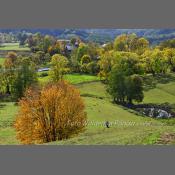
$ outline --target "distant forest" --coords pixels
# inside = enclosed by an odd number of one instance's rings
[[[109,42],[115,39],[115,37],[124,33],[129,34],[134,33],[138,36],[140,37],[144,37],[149,41],[151,45],[155,45],[158,44],[163,41],[166,40],[175,38],[175,29],[0,29],[0,33],[9,33],[16,34],[20,32],[31,33],[36,33],[38,32],[44,35],[49,34],[47,35],[52,35],[59,38],[65,39],[69,39],[73,37],[78,36],[84,41],[90,41],[102,44]]]

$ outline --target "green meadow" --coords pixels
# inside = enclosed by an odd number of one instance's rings
[[[119,105],[112,103],[111,97],[107,94],[106,89],[106,85],[99,81],[97,77],[86,75],[74,74],[72,75],[66,75],[65,78],[76,86],[80,91],[81,95],[85,102],[88,121],[88,125],[86,126],[85,131],[77,135],[72,138],[65,140],[48,143],[46,144],[53,145],[71,145],[98,145],[102,144],[119,145],[134,145],[139,144],[143,145],[152,144],[156,144],[162,134],[167,133],[175,133],[175,125],[169,125],[162,120],[155,119],[141,116],[133,110],[125,108]],[[144,94],[145,96],[143,103],[154,103],[159,104],[167,102],[171,104],[175,104],[175,74],[169,74],[169,77],[165,77],[159,78],[150,77],[150,86],[145,88]],[[18,110],[18,106],[12,102],[0,102],[0,108],[1,122],[11,122],[11,123],[15,120],[15,116]],[[6,145],[9,144],[19,144],[16,138],[15,130],[14,130],[13,126],[8,126],[6,127],[1,127],[0,132],[0,144]],[[111,124],[110,128],[106,128],[104,125],[105,121],[109,121]],[[47,81],[50,77],[44,77],[44,80],[39,81]],[[169,120],[174,121],[174,118]]]
[[[4,65],[3,64],[5,60],[5,58],[0,57],[0,65]]]
[[[71,83],[72,84],[76,84],[88,82],[94,81],[98,81],[99,79],[97,76],[81,74],[76,73],[78,74],[68,74],[64,75],[64,79]],[[47,76],[43,77],[39,77],[39,81],[41,84],[45,84],[49,82],[50,78],[50,76]],[[49,73],[48,70],[46,73],[50,74]],[[38,74],[40,74],[39,72]]]
[[[25,46],[21,47],[20,48],[19,43],[4,43],[4,44],[0,46],[0,52],[2,50],[9,51],[13,51],[11,50],[16,51],[29,51],[30,50],[29,47]]]

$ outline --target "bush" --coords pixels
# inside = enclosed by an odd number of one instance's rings
[[[86,114],[84,111],[85,106],[82,99],[81,99],[79,91],[71,85],[63,81],[61,81],[55,84],[50,84],[43,88],[42,90],[31,88],[26,91],[25,97],[21,99],[19,105],[20,105],[20,109],[15,122],[15,126],[17,133],[17,138],[24,144],[33,144],[49,142],[58,140],[67,139],[73,135],[78,133],[84,129],[86,120]]]
[[[48,73],[46,72],[44,72],[39,75],[40,77],[44,77],[48,76]]]

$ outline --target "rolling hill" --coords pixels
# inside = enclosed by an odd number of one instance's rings
[[[147,38],[150,42],[152,44],[156,44],[161,42],[162,41],[169,39],[175,38],[175,29],[101,29],[78,29],[70,28],[68,29],[0,29],[0,33],[11,33],[16,34],[20,32],[35,33],[39,32],[44,35],[48,34],[51,35],[55,36],[59,38],[63,38],[68,39],[75,36],[79,36],[82,39],[86,41],[94,41],[100,43],[102,43],[114,40],[115,37],[123,33],[135,33],[139,36],[141,36]]]

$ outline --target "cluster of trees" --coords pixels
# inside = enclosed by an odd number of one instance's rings
[[[126,102],[132,104],[133,100],[140,102],[142,101],[144,96],[143,93],[143,83],[142,79],[139,75],[143,73],[143,68],[141,64],[139,63],[139,59],[135,53],[124,52],[117,55],[116,56],[118,60],[116,62],[112,68],[109,74],[108,83],[108,91],[113,97],[114,102],[119,103],[124,103]]]
[[[64,56],[60,54],[53,54],[51,61],[51,72],[50,70],[51,81],[42,88],[37,81],[37,71],[36,66],[32,60],[32,57],[27,57],[17,56],[17,54],[13,52],[9,52],[6,58],[4,64],[0,68],[0,92],[8,94],[15,99],[20,101],[19,102],[20,109],[15,121],[15,126],[17,133],[17,138],[24,144],[35,144],[49,142],[59,140],[66,139],[80,132],[84,129],[86,122],[86,116],[84,103],[82,99],[78,90],[67,82],[63,81],[63,76],[68,70],[68,59]]]
[[[23,96],[24,92],[26,89],[28,87],[33,84],[37,82],[36,68],[34,63],[31,61],[30,57],[27,57],[17,56],[17,54],[13,52],[9,52],[6,58],[5,59],[4,63],[0,68],[0,85],[1,83],[0,89],[1,87],[0,92],[6,94],[10,95],[14,98],[17,99]]]
[[[144,38],[141,38],[134,34],[130,34],[128,35],[124,34],[119,36],[115,39],[113,43],[106,44],[101,52],[100,59],[98,63],[100,67],[100,71],[98,75],[108,83],[108,92],[113,96],[114,102],[125,103],[132,103],[134,99],[137,103],[142,101],[144,97],[143,92],[143,81],[141,75],[147,74],[151,74],[154,76],[157,74],[164,74],[168,72],[175,71],[175,48],[173,44],[174,40],[166,41],[155,47],[149,45],[149,41]]]
[[[74,37],[70,40],[60,40],[55,37],[48,35],[42,35],[39,33],[34,34],[18,33],[17,37],[20,42],[20,45],[25,45],[26,43],[31,50],[32,54],[32,60],[35,64],[39,66],[44,65],[51,61],[53,55],[58,54],[59,54],[66,57],[67,58],[69,62],[69,66],[72,72],[85,73],[93,74],[97,74],[99,70],[99,66],[97,63],[101,50],[100,46],[97,44],[89,42],[90,43],[85,43],[78,37]]]
[[[175,44],[175,40],[170,40],[162,42],[160,45],[154,47],[149,44],[148,40],[142,37],[139,37],[135,34],[123,34],[117,37],[113,42],[107,43],[102,46],[92,42],[84,43],[81,39],[77,37],[70,40],[57,40],[55,37],[47,35],[44,36],[38,33],[29,35],[25,33],[19,33],[17,36],[21,43],[26,42],[31,49],[32,53],[29,57],[24,57],[18,56],[12,52],[8,54],[4,64],[1,68],[1,81],[4,86],[0,89],[9,94],[13,94],[19,97],[22,96],[26,88],[32,83],[37,81],[36,70],[44,65],[46,65],[51,68],[50,75],[52,80],[56,82],[62,79],[64,74],[68,72],[74,72],[98,75],[103,80],[107,83],[111,84],[112,78],[112,74],[123,74],[127,80],[129,76],[146,74],[150,73],[154,75],[162,73],[163,74],[171,71],[175,71]],[[122,89],[126,91],[127,87]],[[127,95],[127,92],[123,93]],[[127,97],[123,99],[129,99]],[[131,102],[133,100],[127,100]],[[113,94],[111,90],[109,91]]]
[[[149,42],[146,39],[137,37],[135,34],[125,35],[125,34],[116,38],[113,44],[113,47],[109,47],[107,44],[107,48],[104,54],[103,53],[100,61],[99,61],[101,72],[100,70],[100,75],[104,75],[105,79],[106,77],[110,71],[112,66],[116,63],[117,59],[118,59],[116,55],[120,54],[121,53],[135,53],[139,59],[139,63],[141,64],[144,69],[144,73],[152,73],[153,75],[161,73],[165,73],[169,71],[174,71],[175,63],[174,65],[175,52],[175,48],[173,47],[166,47],[162,48],[162,44],[153,48],[149,46]],[[108,62],[108,67],[103,64],[107,64]]]
[[[80,43],[78,48],[74,49],[74,50],[71,54],[70,62],[72,69],[72,71],[82,73],[97,74],[98,70],[99,72],[99,67],[97,63],[98,61],[100,50],[99,46],[98,45],[94,43],[90,43],[86,44],[84,43]]]

